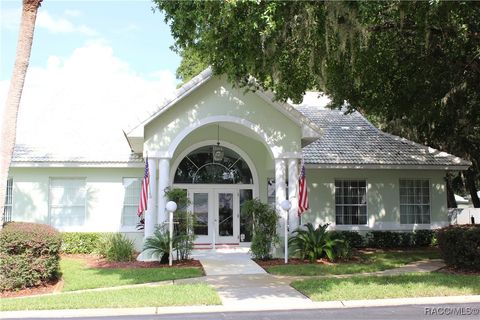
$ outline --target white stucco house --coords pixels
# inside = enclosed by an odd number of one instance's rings
[[[164,189],[170,187],[186,189],[192,204],[190,209],[195,215],[195,229],[197,246],[207,248],[216,245],[248,245],[251,236],[246,232],[240,209],[245,200],[255,198],[274,203],[282,216],[286,216],[278,204],[288,197],[293,205],[289,213],[290,231],[298,225],[297,209],[298,179],[301,160],[305,163],[311,209],[302,216],[302,223],[330,223],[330,228],[340,230],[405,230],[438,228],[448,224],[445,179],[446,170],[466,170],[470,163],[455,156],[379,131],[357,112],[347,115],[341,111],[322,108],[305,103],[297,105],[275,102],[271,93],[263,91],[246,92],[241,88],[235,88],[223,78],[214,75],[207,69],[179,89],[175,97],[150,114],[124,129],[123,147],[112,151],[107,142],[102,145],[76,143],[68,150],[51,150],[26,144],[16,146],[10,173],[7,201],[7,216],[14,221],[32,221],[50,224],[62,231],[122,232],[135,239],[139,247],[143,238],[153,232],[155,224],[166,221]],[[135,227],[138,221],[136,213],[147,154],[150,171],[150,197],[145,218],[145,230],[137,231]],[[101,128],[84,128],[97,131],[101,135]],[[282,217],[279,228],[286,222]]]

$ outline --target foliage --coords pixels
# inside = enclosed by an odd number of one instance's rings
[[[460,226],[456,225],[440,229],[437,234],[438,242],[443,258],[448,266],[469,270],[480,270],[480,225],[470,225]]]
[[[335,239],[341,239],[345,241],[348,245],[349,247],[354,248],[361,248],[365,246],[365,242],[364,239],[361,234],[356,231],[331,231],[331,237]]]
[[[143,252],[150,254],[154,258],[164,264],[169,262],[170,248],[170,235],[168,230],[164,227],[157,226],[156,230],[152,236],[146,238],[143,248]],[[175,250],[177,244],[174,237],[172,241],[172,249]]]
[[[456,275],[437,272],[435,273],[411,273],[403,275],[385,276],[358,276],[349,278],[337,279],[333,278],[329,279],[313,279],[302,281],[296,281],[292,283],[293,287],[315,301],[327,301],[375,299],[414,297],[476,295],[480,294],[480,277],[473,275]]]
[[[175,189],[166,189],[166,197],[171,201],[176,201],[178,208],[174,215],[174,239],[176,254],[178,260],[184,260],[189,259],[194,245],[194,241],[196,237],[193,231],[194,218],[192,213],[187,210],[187,209],[190,204],[186,189],[173,188]]]
[[[390,251],[382,252],[371,252],[367,253],[355,252],[353,259],[333,264],[306,263],[301,265],[295,264],[280,265],[267,267],[267,271],[273,274],[295,276],[317,276],[332,275],[351,274],[373,272],[381,271],[400,267],[412,262],[427,259],[436,259],[441,256],[438,250],[413,249],[415,250]]]
[[[208,66],[200,56],[198,52],[190,48],[186,48],[180,52],[181,62],[179,66],[176,71],[176,77],[182,81],[182,85],[190,80],[201,72],[208,67]]]
[[[220,298],[213,287],[203,283],[197,284],[184,284],[153,286],[119,289],[114,289],[97,291],[81,292],[73,294],[69,293],[33,297],[17,298],[2,298],[2,303],[0,303],[0,311],[15,310],[47,310],[70,309],[111,308],[146,307],[179,306],[202,305],[217,305],[221,304]]]
[[[100,242],[103,235],[102,233],[88,232],[62,232],[62,245],[61,249],[63,253],[68,254],[90,254],[96,252]]]
[[[322,1],[183,1],[153,0],[165,16],[165,21],[169,23],[177,50],[192,50],[218,74],[226,74],[230,81],[254,90],[262,87],[273,91],[278,99],[285,101],[289,98],[298,103],[307,89],[321,90],[332,98],[332,107],[345,107],[350,111],[357,109],[379,126],[388,131],[473,161],[473,168],[465,173],[466,183],[476,207],[480,206],[475,183],[479,178],[480,156],[480,62],[480,38],[477,33],[480,28],[480,3],[472,1]]]
[[[366,240],[368,247],[375,248],[397,248],[420,247],[425,247],[430,246],[435,244],[435,232],[432,230],[417,230],[412,232],[404,232],[382,231],[371,231],[366,234]]]
[[[105,234],[100,238],[99,245],[97,250],[100,255],[104,257],[109,261],[114,261],[118,262],[125,261],[130,261],[134,260],[134,245],[132,240],[128,239],[125,235],[118,233],[113,233],[109,234]]]
[[[343,253],[346,247],[346,242],[343,240],[333,238],[331,233],[327,232],[326,230],[329,224],[320,225],[316,228],[310,223],[305,225],[306,229],[297,228],[293,233],[295,235],[289,239],[289,245],[293,248],[293,253],[298,255],[302,259],[307,258],[311,263],[318,259],[327,257],[328,259],[332,261],[336,259],[338,255]]]
[[[86,261],[77,259],[63,258],[60,263],[62,275],[64,281],[64,285],[61,291],[71,291],[119,286],[155,282],[187,278],[203,276],[201,268],[186,267],[179,268],[175,267],[171,268],[104,268],[100,269],[87,267]]]
[[[247,200],[244,204],[243,203],[245,212],[248,217],[252,222],[252,241],[250,249],[254,257],[254,258],[264,260],[271,258],[272,247],[278,243],[278,236],[276,230],[279,217],[274,208],[267,204],[263,203],[258,199]]]
[[[49,226],[41,224],[18,222],[11,222],[6,224],[0,232],[0,291],[25,288],[40,285],[46,282],[57,279],[60,259],[59,255],[61,244],[61,235],[53,228]]]

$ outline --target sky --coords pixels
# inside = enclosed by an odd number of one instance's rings
[[[17,143],[40,144],[65,146],[65,136],[71,145],[99,135],[106,135],[105,141],[124,140],[121,129],[142,118],[145,113],[155,109],[165,100],[172,96],[178,82],[175,78],[175,71],[181,60],[170,48],[174,41],[160,11],[152,12],[153,2],[140,0],[92,1],[44,0],[38,12],[31,57],[18,118]],[[1,0],[0,5],[0,110],[3,108],[14,61],[21,9],[21,0]]]

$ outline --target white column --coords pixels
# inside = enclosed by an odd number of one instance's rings
[[[298,183],[299,173],[298,159],[289,159],[288,164],[288,197],[291,203],[291,208],[289,212],[289,229],[290,233],[297,229],[299,225],[298,210]]]
[[[148,162],[150,177],[150,187],[148,200],[147,205],[147,209],[145,213],[145,220],[144,237],[146,238],[152,236],[154,232],[157,219],[156,218],[156,208],[157,186],[156,172],[157,168],[157,159],[153,158],[149,158]]]
[[[158,189],[158,203],[157,220],[159,225],[167,221],[167,217],[166,204],[168,200],[165,195],[165,189],[170,186],[170,158],[160,158],[159,161]]]
[[[275,159],[275,190],[276,202],[275,204],[277,211],[281,217],[279,225],[278,232],[277,230],[278,235],[283,236],[285,223],[287,223],[287,213],[283,210],[281,206],[281,202],[286,199],[286,161],[283,159]]]

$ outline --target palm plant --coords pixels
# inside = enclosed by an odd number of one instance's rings
[[[340,239],[334,239],[329,232],[326,231],[328,224],[320,225],[316,228],[310,223],[305,225],[306,229],[297,228],[294,232],[294,236],[289,239],[289,244],[292,248],[294,253],[298,255],[302,259],[307,258],[311,263],[318,259],[327,257],[331,261],[335,260],[338,252],[342,251],[345,246],[345,241]]]
[[[143,248],[143,252],[151,254],[152,258],[155,258],[161,262],[159,263],[168,263],[170,252],[170,237],[169,233],[163,228],[157,227],[153,235],[146,239]],[[173,237],[173,251],[177,246],[176,239],[177,238]]]

